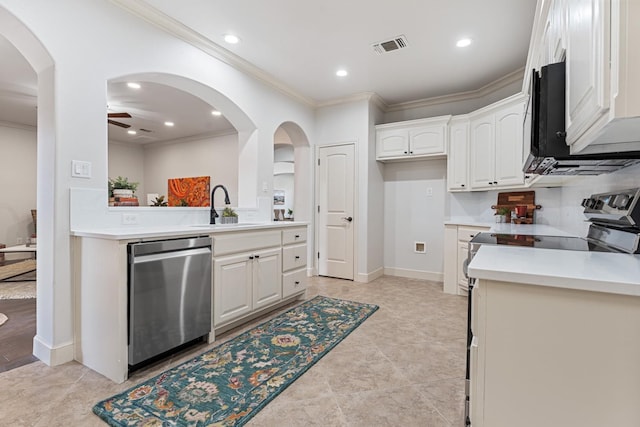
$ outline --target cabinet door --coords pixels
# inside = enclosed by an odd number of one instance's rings
[[[519,103],[500,110],[495,113],[495,178],[496,186],[511,186],[524,184],[524,175],[522,171],[523,145],[523,125],[524,103]]]
[[[566,65],[567,97],[566,101],[567,115],[567,144],[571,145],[576,142],[585,131],[607,112],[609,103],[609,1],[605,0],[567,0],[567,27],[566,32],[567,42]]]
[[[408,131],[405,129],[383,129],[377,131],[376,140],[377,138],[377,143],[376,152],[377,158],[398,157],[407,156],[409,144],[408,139]]]
[[[470,184],[473,189],[490,188],[495,188],[495,142],[494,137],[495,133],[494,124],[494,115],[490,114],[471,121],[471,132],[470,155],[469,159],[470,163]]]
[[[252,310],[252,271],[253,261],[249,258],[251,253],[243,253],[241,254],[214,258],[214,326],[226,323],[242,316],[248,313]]]
[[[469,121],[452,124],[450,128],[450,133],[449,152],[447,162],[447,175],[448,187],[450,191],[464,190],[468,190],[468,156],[469,134]]]
[[[260,251],[253,253],[253,309],[256,310],[271,305],[280,301],[282,297],[281,254],[280,248],[276,248]]]
[[[417,155],[422,155],[445,154],[445,143],[446,125],[435,125],[422,127],[409,130],[409,154],[416,156]]]

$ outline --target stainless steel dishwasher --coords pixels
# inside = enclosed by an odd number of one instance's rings
[[[130,369],[170,350],[208,334],[211,330],[212,302],[212,257],[210,236],[136,243],[128,244],[128,316],[128,362]]]

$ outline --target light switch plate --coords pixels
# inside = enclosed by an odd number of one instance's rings
[[[91,178],[91,162],[75,160],[72,160],[72,169],[71,176],[81,178]]]

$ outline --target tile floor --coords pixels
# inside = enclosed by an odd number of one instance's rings
[[[324,278],[310,278],[307,298],[317,294],[377,304],[381,308],[349,336],[253,418],[247,426],[407,426],[436,427],[463,426],[466,318],[466,301],[464,297],[442,294],[442,283],[385,276],[367,284]],[[0,426],[102,426],[106,425],[90,411],[95,403],[202,352],[209,347],[204,344],[134,374],[126,383],[116,384],[74,361],[54,368],[37,362],[0,374]],[[231,338],[264,318],[221,336],[219,341]]]

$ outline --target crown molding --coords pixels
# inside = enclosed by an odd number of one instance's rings
[[[431,106],[446,103],[460,102],[480,98],[489,95],[494,92],[516,82],[522,81],[524,74],[524,67],[522,67],[476,90],[441,96],[421,99],[422,100],[411,101],[387,105],[385,112],[399,111]]]
[[[345,97],[337,98],[329,100],[315,103],[317,104],[314,105],[318,108],[332,106],[342,104],[355,102],[360,101],[367,101],[382,102],[382,104],[386,105],[380,96],[373,92],[360,92]]]
[[[260,68],[242,58],[210,40],[206,37],[167,15],[142,0],[111,0],[115,5],[170,34],[201,50],[207,54],[225,63],[250,75],[295,100],[303,103],[310,107],[316,107],[316,102],[312,99],[305,96],[294,90]]]

